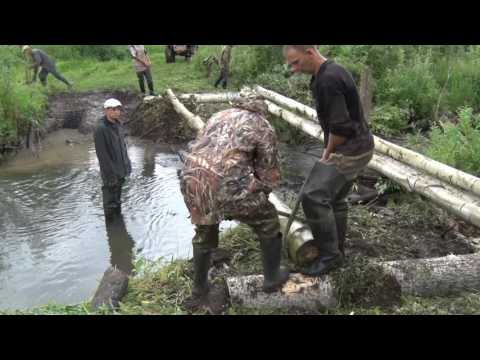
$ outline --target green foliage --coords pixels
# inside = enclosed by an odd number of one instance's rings
[[[445,98],[442,102],[445,109],[456,109],[462,106],[472,106],[476,111],[480,110],[480,74],[479,70],[480,64],[479,59],[462,59],[452,64],[450,77],[447,84]],[[445,69],[448,65],[444,65]]]
[[[71,60],[79,58],[93,58],[102,61],[115,60],[113,59],[120,60],[125,59],[128,55],[127,45],[39,45],[38,48],[42,49],[54,58],[64,60]]]
[[[372,130],[376,133],[387,136],[398,135],[405,131],[408,127],[409,114],[408,110],[403,109],[391,104],[384,104],[386,105],[377,106],[374,110],[370,117]]]
[[[473,109],[470,107],[463,107],[458,110],[459,120],[458,124],[449,123],[441,123],[440,126],[434,128],[431,133],[431,143],[427,151],[427,155],[441,162],[470,173],[476,176],[480,176],[480,117],[477,115],[473,115]]]
[[[7,46],[1,48],[0,55],[0,138],[3,141],[16,141],[17,137],[26,133],[30,124],[37,125],[41,122],[44,108],[46,103],[46,95],[42,90],[36,87],[30,87],[24,84],[19,84],[16,80],[16,76],[18,63],[22,61],[17,48],[13,46]]]
[[[387,178],[381,177],[379,180],[375,185],[375,189],[377,190],[379,195],[389,194],[401,191],[402,190],[401,186],[396,183],[393,181]]]
[[[409,110],[413,116],[411,120],[420,120],[424,118],[431,118],[434,108],[439,96],[440,88],[432,73],[432,65],[429,57],[423,57],[418,56],[413,59],[412,63],[401,65],[393,69],[386,70],[386,76],[378,81],[377,103],[383,104],[388,103],[394,104],[401,108]]]
[[[234,47],[232,51],[232,62],[231,66],[232,80],[237,86],[246,83],[250,82],[262,73],[271,72],[275,65],[279,65],[283,64],[282,45],[240,45]]]

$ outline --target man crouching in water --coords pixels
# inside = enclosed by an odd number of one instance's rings
[[[267,292],[275,292],[288,280],[289,272],[281,266],[282,238],[278,216],[276,209],[268,200],[268,195],[280,180],[277,140],[274,130],[264,116],[265,106],[262,101],[244,100],[233,103],[233,108],[214,114],[190,147],[181,176],[181,190],[187,207],[191,215],[191,221],[196,227],[196,234],[193,239],[193,254],[194,278],[192,298],[187,301],[187,307],[194,309],[204,308],[210,311],[208,275],[212,250],[218,247],[219,237],[219,223],[224,219],[240,221],[250,226],[258,237],[260,243],[264,277],[263,290]]]

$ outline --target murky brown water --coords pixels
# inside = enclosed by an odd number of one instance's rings
[[[76,130],[63,129],[49,136],[37,159],[27,150],[18,155],[14,160],[0,167],[0,309],[23,308],[46,304],[51,301],[63,304],[71,304],[81,302],[92,296],[104,272],[112,262],[121,265],[141,256],[151,260],[190,257],[191,249],[191,239],[194,233],[179,187],[176,171],[181,165],[177,155],[171,152],[169,148],[129,138],[128,150],[132,163],[132,174],[122,190],[124,227],[121,223],[107,229],[104,220],[99,168],[91,136],[83,136]],[[73,144],[67,144],[66,139],[73,140]],[[223,228],[233,225],[225,222]]]

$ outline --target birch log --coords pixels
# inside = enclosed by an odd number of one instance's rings
[[[289,238],[292,243],[297,245],[301,250],[300,254],[306,259],[315,255],[315,251],[308,251],[312,249],[310,245],[313,238],[310,229],[297,221],[294,221],[291,226],[289,234]],[[204,127],[204,122],[200,117],[193,114],[182,104],[170,89],[168,89],[167,94],[174,107],[178,114],[184,118],[189,124],[193,128],[198,131]],[[271,193],[269,196],[269,201],[279,210],[283,212],[289,213],[291,212],[290,208],[279,199],[275,194]],[[289,218],[283,216],[279,216],[281,230],[284,231]],[[293,259],[296,259],[296,251],[293,255]]]
[[[385,262],[371,262],[380,267],[382,277],[377,275],[386,282],[394,281],[398,292],[395,296],[392,292],[390,299],[393,303],[398,301],[399,297],[408,295],[425,297],[436,296],[458,295],[465,292],[480,291],[480,253],[472,254],[459,256],[451,255],[439,258],[406,260]],[[294,274],[279,292],[269,294],[262,292],[263,275],[255,275],[227,278],[227,285],[232,303],[253,308],[269,307],[274,308],[297,308],[314,311],[326,308],[333,308],[339,304],[338,294],[342,291],[341,284],[336,283],[330,275],[319,277],[309,277],[299,274]],[[386,284],[384,288],[381,284],[372,288],[374,298],[381,299],[384,306],[386,297],[382,293],[387,288],[392,290],[392,284]],[[356,291],[353,287],[350,291]],[[348,271],[347,267],[344,271]]]
[[[171,89],[167,89],[166,93],[174,108],[176,112],[186,120],[191,127],[197,131],[201,130],[204,126],[203,120],[198,116],[191,113],[178,99]]]
[[[375,136],[374,135],[375,145],[375,150],[414,167],[423,170],[436,177],[452,185],[456,186],[480,196],[480,178],[474,176],[429,158],[411,150],[404,148]],[[255,91],[260,95],[278,104],[305,115],[309,119],[318,122],[318,117],[314,109],[289,98],[256,85]]]
[[[407,165],[383,155],[375,154],[370,162],[368,166],[398,183],[407,190],[416,192],[430,199],[447,210],[451,212],[470,223],[480,227],[480,199],[474,195],[460,190]],[[305,119],[266,100],[269,112],[283,119],[292,125],[302,130],[308,134],[323,141],[323,133],[320,126],[312,121]]]
[[[185,94],[179,95],[179,100],[185,101],[192,100],[198,103],[226,103],[233,100],[240,98],[239,92],[227,92],[225,93],[214,93],[192,94]]]

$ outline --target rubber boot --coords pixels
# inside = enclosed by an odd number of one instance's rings
[[[269,293],[276,291],[289,279],[289,270],[280,266],[282,251],[282,237],[280,233],[276,237],[260,239],[261,252],[262,258],[264,278],[263,289],[264,292]]]
[[[336,225],[337,229],[337,233],[339,249],[343,257],[345,257],[345,247],[346,231],[347,227],[348,211],[347,204],[345,204],[345,209],[339,212],[336,208],[335,215]]]
[[[210,268],[211,259],[211,255],[212,249],[207,249],[195,246],[193,248],[193,254],[194,276],[192,294],[194,298],[200,299],[205,298],[208,294],[209,290],[208,277],[208,272]]]
[[[346,199],[352,188],[353,182],[354,181],[350,181],[342,188],[334,205],[334,212],[337,230],[337,234],[340,252],[345,259],[345,243],[347,226],[348,214],[348,204]]]
[[[325,274],[343,264],[343,256],[340,248],[339,237],[338,237],[336,220],[332,210],[327,210],[322,213],[322,209],[319,209],[319,217],[316,218],[321,220],[315,223],[309,222],[310,227],[315,240],[314,239],[315,244],[319,250],[320,256],[299,271],[302,273],[311,276],[319,276]]]

